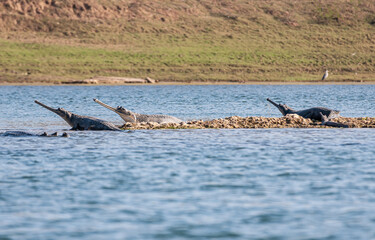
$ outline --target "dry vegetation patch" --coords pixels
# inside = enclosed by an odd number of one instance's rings
[[[306,81],[318,81],[326,68],[330,70],[330,81],[373,81],[375,45],[375,1],[347,0],[304,1],[286,0],[275,1],[271,0],[186,0],[182,1],[166,0],[31,0],[1,0],[0,8],[0,81],[24,81],[28,82],[45,81],[57,82],[82,80],[95,76],[130,77],[143,78],[148,76],[165,81],[188,82],[195,81],[216,82],[285,81],[291,82]]]

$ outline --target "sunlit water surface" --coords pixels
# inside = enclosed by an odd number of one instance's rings
[[[264,86],[170,86],[18,87],[0,87],[0,239],[249,239],[375,239],[375,129],[254,129],[184,130],[146,130],[117,132],[99,131],[69,132],[71,138],[51,137],[19,137],[1,136],[5,131],[20,130],[38,134],[45,131],[49,133],[66,131],[70,128],[61,118],[33,103],[35,99],[54,107],[63,107],[75,113],[98,117],[119,124],[123,123],[119,116],[93,102],[92,97],[114,106],[121,105],[136,112],[174,115],[184,120],[222,118],[234,115],[277,117],[281,114],[264,99],[268,98],[285,103],[296,109],[320,106],[341,110],[341,114],[348,117],[375,116],[375,86]]]

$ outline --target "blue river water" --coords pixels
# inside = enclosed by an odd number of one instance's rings
[[[245,85],[224,85],[220,86],[0,86],[0,240],[96,239],[375,239],[375,129],[242,129],[146,130],[115,132],[103,131],[68,131],[69,127],[61,118],[34,103],[35,99],[53,107],[62,107],[78,114],[98,117],[119,124],[123,123],[119,116],[92,101],[94,97],[112,106],[121,105],[136,112],[173,115],[184,120],[222,118],[234,115],[276,117],[282,115],[266,101],[267,97],[297,109],[322,106],[340,110],[343,117],[375,117],[375,85],[329,85],[315,86],[305,85],[267,86]],[[72,137],[63,137],[1,136],[5,132],[15,130],[39,134],[45,131],[49,133],[67,131]]]

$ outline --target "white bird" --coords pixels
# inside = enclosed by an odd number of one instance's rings
[[[326,79],[328,76],[328,71],[327,69],[322,78],[322,81]]]

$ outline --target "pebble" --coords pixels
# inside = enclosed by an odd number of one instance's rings
[[[215,129],[252,128],[331,128],[328,126],[321,126],[319,121],[314,121],[310,119],[307,119],[295,114],[291,114],[279,118],[257,117],[245,117],[233,116],[222,119],[222,118],[205,121],[201,120],[193,120],[182,123],[166,123],[162,124],[156,123],[127,123],[122,128],[131,130],[142,129]],[[340,117],[331,120],[331,121],[348,125],[351,128],[375,128],[375,118],[365,117],[350,118],[344,117]]]

